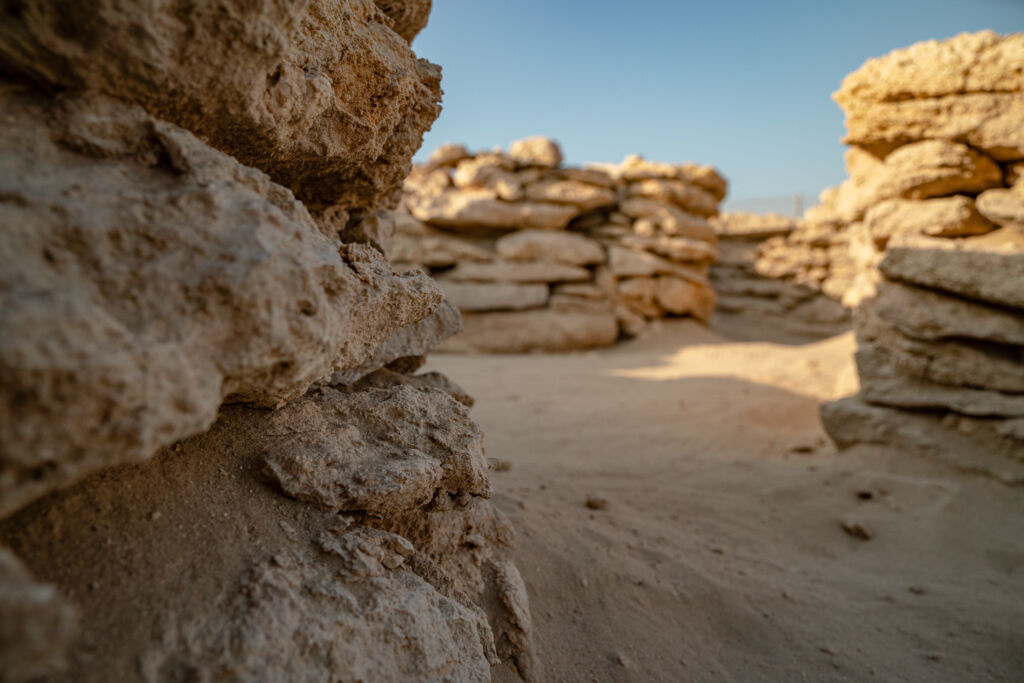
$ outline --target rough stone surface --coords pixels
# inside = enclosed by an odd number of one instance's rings
[[[408,42],[412,42],[415,37],[427,24],[432,6],[432,0],[374,0],[375,4],[391,19],[392,23],[391,27]]]
[[[489,190],[464,190],[458,192],[450,191],[432,195],[420,195],[407,198],[407,205],[413,216],[430,224],[449,228],[469,230],[530,228],[555,230],[564,228],[580,211],[575,206],[535,202],[506,202],[499,199]]]
[[[714,309],[715,303],[715,296],[712,288],[669,276],[663,276],[656,279],[655,299],[662,308],[674,314],[689,314],[704,322],[708,321]]]
[[[864,223],[875,243],[883,249],[892,236],[902,232],[940,237],[962,237],[987,233],[999,227],[979,213],[971,198],[961,195],[921,200],[896,199],[884,201],[870,208],[865,214]],[[995,193],[1000,190],[988,190]]]
[[[731,212],[720,214],[709,220],[719,237],[726,236],[737,238],[761,239],[788,235],[797,228],[797,221],[790,217],[777,214],[761,214],[749,212]]]
[[[550,138],[542,136],[537,136],[514,141],[509,145],[509,157],[523,166],[534,166],[550,168],[554,168],[561,165],[563,158],[561,150],[557,142]]]
[[[463,406],[441,390],[399,382],[387,388],[319,389],[277,411],[225,406],[214,427],[147,462],[89,478],[60,496],[48,498],[0,522],[0,536],[35,572],[81,603],[82,635],[69,652],[70,668],[81,681],[169,679],[186,670],[192,677],[261,681],[329,680],[490,680],[490,665],[504,657],[528,665],[528,628],[509,567],[511,527],[485,499],[488,488],[480,433]],[[216,563],[195,554],[196,547],[217,547]],[[95,543],[95,529],[111,542]],[[69,551],[76,563],[57,561]]]
[[[209,427],[223,399],[273,406],[300,396],[314,381],[363,362],[391,331],[430,315],[440,303],[441,291],[424,276],[397,276],[374,248],[358,244],[341,246],[324,235],[292,194],[263,175],[206,146],[186,131],[105,98],[69,99],[54,107],[16,88],[4,87],[0,147],[0,208],[4,225],[0,287],[5,334],[0,344],[3,390],[0,512],[10,512],[29,500],[101,467],[147,457],[160,446]]]
[[[504,282],[493,283],[485,282],[455,282],[445,279],[439,281],[449,300],[462,311],[474,312],[504,310],[520,310],[543,307],[549,302],[549,288],[544,284],[519,284]]]
[[[502,258],[513,261],[547,261],[579,266],[599,264],[604,262],[605,256],[600,244],[577,233],[523,230],[498,238],[495,244],[497,252]]]
[[[1024,279],[1024,235],[1005,228],[984,236],[960,240],[945,240],[918,236],[892,242],[880,267],[881,271],[889,278],[922,286],[938,289],[965,297],[999,305],[1024,308],[1024,288],[1020,284]]]
[[[544,309],[533,311],[464,315],[464,332],[443,344],[438,350],[458,352],[499,353],[520,353],[534,351],[561,352],[601,347],[613,344],[618,336],[618,323],[615,315],[608,313],[577,313]]]
[[[887,280],[880,284],[877,297],[869,303],[871,311],[909,337],[926,340],[933,340],[965,338],[1024,346],[1024,316],[1018,311],[987,305],[932,291]]]
[[[590,279],[590,272],[584,268],[549,262],[496,261],[487,263],[462,263],[446,273],[445,277],[457,281],[502,282],[543,282],[561,282],[584,281]]]
[[[1024,187],[1020,186],[1013,189],[993,189],[983,192],[977,199],[978,211],[988,219],[1002,226],[1014,226],[1024,231]]]
[[[349,210],[377,208],[409,172],[411,157],[440,110],[440,68],[415,57],[405,40],[391,30],[392,20],[370,0],[240,3],[223,0],[203,0],[180,12],[177,5],[150,6],[106,0],[97,5],[36,1],[0,24],[0,65],[18,76],[68,89],[85,89],[139,104],[151,114],[189,130],[242,163],[263,170],[277,182],[290,188],[312,209],[338,204]]]
[[[1019,66],[1024,58],[1024,34],[1002,37],[989,30],[973,34],[962,34],[945,41],[925,41],[866,62],[860,69],[846,77],[834,97],[846,113],[847,134],[845,142],[883,154],[900,145],[917,140],[935,138],[959,140],[983,150],[998,160],[1024,159],[1024,129],[1019,125],[1024,118],[1024,83]]]

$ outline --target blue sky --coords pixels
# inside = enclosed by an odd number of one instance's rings
[[[754,208],[758,198],[788,196],[801,191],[812,204],[820,190],[843,180],[843,115],[830,97],[845,76],[869,58],[922,40],[989,28],[1002,33],[1024,31],[1024,0],[774,0],[631,1],[577,0],[435,0],[429,24],[413,44],[418,54],[443,66],[444,112],[426,137],[419,161],[442,142],[457,141],[482,150],[528,135],[547,134],[560,140],[568,162],[617,161],[633,151],[655,160],[712,163],[730,178],[730,199],[741,208]]]

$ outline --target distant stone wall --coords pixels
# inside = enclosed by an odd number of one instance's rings
[[[464,331],[441,345],[441,350],[473,352],[563,351],[605,346],[640,332],[650,320],[670,315],[691,316],[706,322],[714,307],[715,296],[708,279],[708,268],[717,256],[715,232],[709,222],[726,193],[726,181],[713,167],[650,162],[633,155],[618,165],[594,165],[583,168],[562,167],[562,153],[555,141],[541,137],[513,142],[507,152],[497,150],[473,154],[461,145],[443,145],[405,181],[403,205],[395,214],[396,231],[390,249],[391,260],[400,268],[425,270],[435,277],[450,300],[463,312]]]
[[[960,450],[972,453],[970,465],[1005,479],[1024,482],[1024,251],[1024,49],[1024,33],[1003,38],[986,31],[940,42],[928,41],[868,62],[845,80],[836,98],[847,114],[850,179],[826,194],[823,206],[811,212],[802,228],[764,250],[759,265],[764,271],[780,266],[797,245],[823,262],[793,274],[819,282],[850,305],[860,305],[855,314],[860,395],[824,407],[823,416],[829,432],[840,446],[863,442],[903,442],[945,454],[957,440],[986,441]]]
[[[820,205],[808,211],[799,228],[788,236],[770,240],[761,248],[756,267],[762,275],[807,284],[852,307],[873,294],[879,278],[877,267],[889,246],[920,236],[942,241],[980,236],[1021,220],[1019,194],[1009,190],[1024,169],[1024,78],[1019,67],[1024,61],[1024,33],[1005,37],[986,31],[941,41],[926,41],[869,61],[845,79],[835,98],[847,115],[847,181],[822,193]]]

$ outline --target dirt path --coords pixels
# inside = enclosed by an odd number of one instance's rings
[[[817,414],[819,401],[855,391],[851,334],[804,346],[731,342],[689,321],[666,323],[643,339],[605,351],[566,355],[432,357],[429,368],[445,371],[478,399],[474,413],[487,435],[487,455],[510,463],[511,469],[494,473],[497,503],[519,530],[518,560],[531,594],[536,644],[547,680],[846,681],[1024,680],[1024,492],[916,457],[882,449],[856,449],[837,455],[824,436]]]

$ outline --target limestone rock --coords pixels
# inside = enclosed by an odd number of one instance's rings
[[[674,275],[696,282],[706,282],[706,278],[697,271],[672,263],[653,254],[617,246],[611,246],[608,251],[609,255],[608,268],[616,276],[623,277],[652,276],[658,274]]]
[[[865,214],[864,223],[877,245],[884,246],[896,232],[904,232],[929,235],[937,237],[961,237],[986,233],[996,228],[994,224],[976,210],[972,198],[960,195],[921,200],[895,199],[882,202],[869,209]]]
[[[1024,84],[1018,67],[1024,57],[1024,38],[1020,33],[1002,37],[989,30],[973,34],[962,34],[948,40],[922,42],[867,62],[858,70],[846,77],[834,97],[846,113],[848,133],[845,142],[867,148],[882,156],[901,144],[928,138],[962,140],[999,160],[1024,158],[1024,132],[1020,125],[1024,112]]]
[[[447,267],[466,261],[490,261],[494,255],[485,247],[474,242],[427,228],[422,235],[412,236],[400,234],[394,239],[390,256],[393,261],[420,264],[430,267]]]
[[[370,0],[240,3],[223,0],[200,0],[183,13],[175,4],[154,6],[107,0],[87,5],[45,1],[32,3],[31,9],[7,16],[0,27],[0,59],[7,72],[61,89],[93,91],[138,104],[155,117],[177,124],[246,165],[258,168],[291,190],[313,210],[336,204],[347,210],[376,209],[409,172],[411,156],[440,111],[440,68],[416,57],[391,25],[411,35],[417,21],[395,23]],[[422,1],[384,4],[414,19],[430,4]]]
[[[562,162],[563,158],[561,150],[557,142],[550,138],[542,136],[536,136],[515,141],[510,144],[508,155],[522,166],[534,166],[548,168],[557,168]]]
[[[1020,283],[1024,281],[1024,236],[1010,229],[1004,228],[982,236],[958,240],[937,239],[920,236],[898,238],[892,241],[880,267],[882,273],[891,279],[941,290],[965,297],[999,305],[1024,308],[1024,289]]]
[[[764,214],[745,212],[730,212],[717,215],[709,221],[717,234],[721,237],[726,237],[752,239],[766,239],[771,237],[788,235],[796,229],[797,225],[796,221],[789,217],[774,213]]]
[[[724,178],[712,167],[687,163],[678,165],[649,161],[638,155],[633,154],[626,157],[621,164],[604,167],[596,166],[615,176],[629,181],[651,179],[676,179],[686,181],[707,190],[719,202],[726,196],[727,184]]]
[[[503,310],[520,310],[543,307],[548,303],[549,291],[547,284],[519,284],[507,282],[455,282],[441,278],[440,283],[448,299],[462,311],[477,312]]]
[[[1002,226],[1014,226],[1024,230],[1024,186],[1017,189],[994,189],[983,192],[977,199],[977,209],[988,219]]]
[[[712,243],[716,243],[717,237],[713,229],[705,218],[687,213],[672,204],[642,197],[635,197],[623,201],[620,205],[620,209],[624,214],[636,218],[649,218],[655,221],[662,231],[670,235],[683,236]]]
[[[5,681],[26,681],[61,673],[65,666],[64,651],[71,644],[77,629],[76,610],[59,595],[56,586],[35,582],[23,564],[8,550],[0,545],[0,671]]]
[[[330,379],[330,384],[341,385],[349,384],[382,367],[387,366],[402,358],[424,355],[444,340],[458,333],[461,329],[461,317],[452,302],[446,299],[432,314],[416,322],[403,326],[388,336],[374,351],[371,357],[358,366],[335,372]]]
[[[579,212],[578,207],[538,202],[507,202],[497,199],[492,192],[485,190],[463,190],[459,191],[447,191],[432,195],[411,195],[406,201],[410,213],[418,219],[434,225],[462,230],[501,229],[563,229]]]
[[[671,202],[690,213],[703,216],[712,216],[717,214],[718,199],[709,191],[698,186],[679,180],[651,179],[643,179],[630,184],[628,188],[629,195],[654,199]]]
[[[1024,346],[1024,316],[1017,312],[895,282],[886,280],[879,285],[877,297],[870,302],[871,311],[909,337],[927,340],[938,340],[964,338]]]
[[[0,287],[4,334],[0,349],[3,384],[0,466],[0,515],[101,467],[148,457],[160,446],[208,428],[224,399],[272,406],[298,397],[315,381],[363,362],[392,331],[430,315],[441,302],[441,291],[424,276],[397,276],[374,248],[361,244],[342,245],[324,235],[293,195],[261,174],[207,147],[188,132],[113,101],[100,98],[64,100],[58,108],[50,106],[14,87],[0,88],[4,124],[0,128],[0,211],[4,225]]]
[[[411,43],[415,37],[427,24],[433,0],[374,0],[376,5],[391,19],[393,29],[408,42]]]
[[[439,349],[443,351],[488,353],[521,353],[535,351],[559,352],[604,347],[614,343],[618,335],[618,323],[615,315],[610,313],[579,313],[543,309],[531,311],[475,314],[464,315],[464,331],[443,344]]]
[[[440,146],[431,153],[428,158],[428,165],[435,167],[455,167],[459,162],[472,156],[471,152],[463,144],[453,143],[445,143]]]
[[[578,266],[603,263],[605,259],[604,251],[598,243],[577,233],[524,230],[503,236],[496,241],[495,246],[497,252],[502,258],[512,261],[548,261]]]
[[[537,282],[541,283],[583,281],[590,279],[590,272],[584,268],[557,263],[529,261],[497,261],[488,263],[461,263],[444,275],[448,279],[458,281],[497,282]]]
[[[465,159],[459,162],[452,179],[455,186],[459,188],[485,188],[491,190],[498,198],[508,201],[517,201],[524,198],[524,193],[521,180],[509,169],[513,166],[503,157],[492,155],[479,155],[473,158]]]
[[[714,309],[715,301],[714,291],[710,287],[697,284],[692,282],[669,276],[662,276],[656,279],[655,298],[658,304],[665,310],[671,313],[680,315],[689,314],[705,323],[709,320]]]
[[[622,246],[635,250],[645,250],[676,262],[706,264],[716,260],[718,253],[716,247],[703,241],[683,237],[663,235],[646,236],[640,235],[625,235],[619,241]]]
[[[862,365],[870,363],[877,357],[884,357],[884,362],[898,368],[901,373],[940,384],[994,390],[1012,393],[1024,393],[1024,347],[1010,346],[951,340],[933,341],[917,340],[905,336],[866,307],[855,312],[858,347],[858,363]]]
[[[584,211],[614,204],[616,200],[615,192],[608,188],[590,184],[576,180],[550,180],[526,186],[526,199],[574,206]]]

